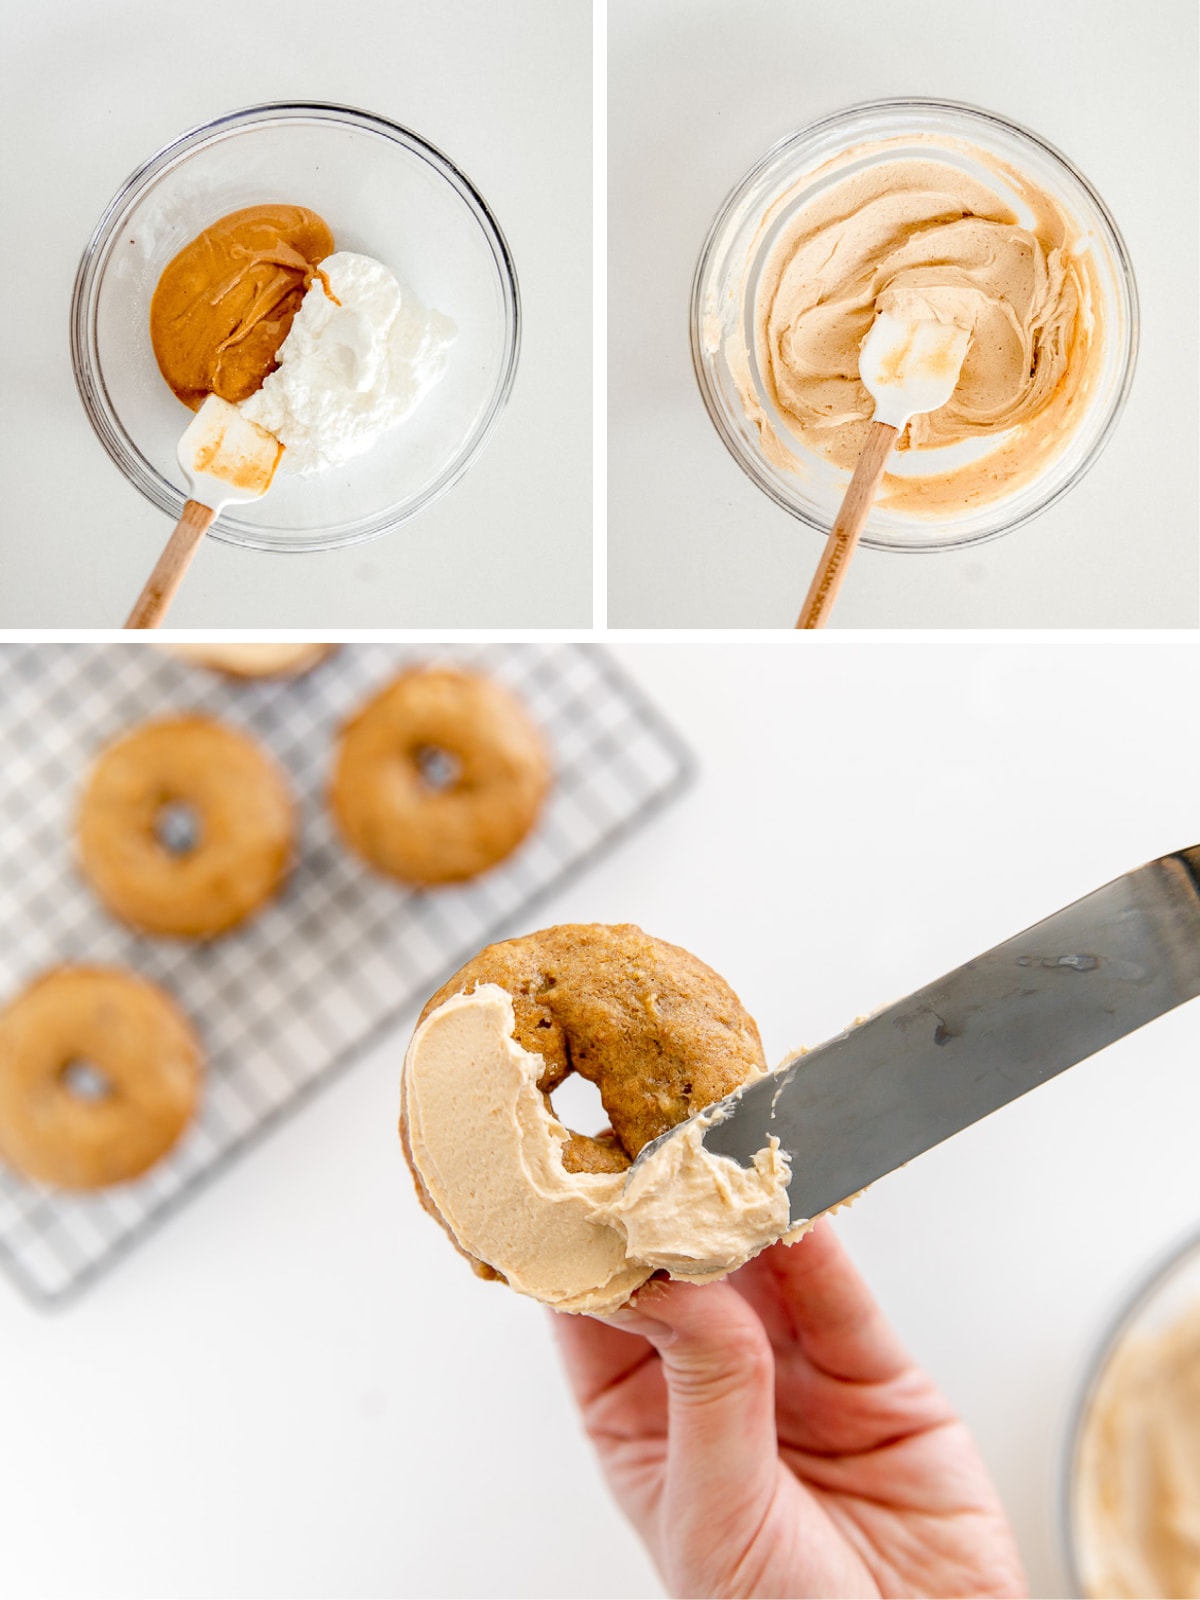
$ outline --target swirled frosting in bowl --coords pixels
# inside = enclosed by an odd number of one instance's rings
[[[1125,1598],[1200,1595],[1200,1300],[1162,1328],[1137,1330],[1114,1349],[1092,1398],[1080,1437],[1075,1488],[1078,1543],[1085,1595]]]
[[[884,478],[879,500],[889,510],[936,514],[997,499],[1036,477],[1065,444],[1086,411],[1101,362],[1104,331],[1094,257],[1055,197],[999,159],[978,151],[968,164],[931,151],[928,158],[887,159],[888,140],[847,154],[804,180],[805,200],[790,191],[772,205],[760,223],[762,270],[744,288],[754,351],[735,338],[726,352],[747,416],[758,429],[762,451],[775,465],[802,471],[804,449],[849,471],[861,452],[875,404],[858,376],[859,350],[878,312],[957,325],[972,335],[959,381],[946,406],[912,420],[898,441],[896,466]]]
[[[874,549],[937,551],[980,544],[1027,524],[1082,480],[1112,437],[1133,383],[1139,328],[1137,288],[1127,248],[1103,197],[1070,160],[1039,135],[990,110],[932,98],[895,98],[845,107],[787,135],[761,157],[732,188],[707,230],[691,286],[690,329],[693,364],[704,407],[737,465],[781,509],[826,536],[847,491],[855,445],[873,411],[857,372],[861,343],[880,307],[929,313],[970,325],[972,350],[950,407],[907,430],[869,511],[861,542]]]

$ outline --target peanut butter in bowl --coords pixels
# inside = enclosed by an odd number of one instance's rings
[[[211,392],[235,405],[257,391],[275,364],[303,298],[316,278],[329,287],[318,265],[335,250],[332,232],[320,216],[302,206],[260,205],[235,211],[208,226],[173,258],[160,277],[150,308],[150,336],[160,372],[179,400],[196,411]]]

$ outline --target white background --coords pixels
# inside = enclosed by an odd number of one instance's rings
[[[832,616],[835,627],[1195,627],[1198,616],[1197,490],[1197,10],[1192,0],[1012,0],[1002,6],[935,0],[899,9],[887,0],[840,4],[801,0],[610,0],[609,111],[609,623],[617,627],[791,627],[821,550],[820,536],[771,503],[741,472],[710,423],[692,373],[687,324],[691,277],[705,233],[727,192],[774,142],[823,114],[872,97],[916,94],[970,101],[1024,123],[1061,148],[1107,200],[1131,252],[1141,299],[1142,344],[1133,391],[1118,429],[1085,481],[1035,522],[984,547],[936,556],[859,550]]]
[[[0,1592],[13,1595],[628,1596],[658,1593],[650,1568],[603,1492],[555,1367],[544,1310],[472,1275],[416,1203],[395,1135],[398,1071],[410,1017],[395,1036],[166,1225],[72,1308],[44,1317],[0,1282]],[[798,653],[786,645],[625,647],[620,655],[690,740],[702,763],[697,787],[603,865],[543,907],[537,922],[630,919],[695,951],[728,977],[759,1021],[770,1061],[919,986],[1146,859],[1200,839],[1200,748],[1194,734],[1194,650],[1180,645],[863,646]],[[1037,1595],[1065,1593],[1055,1521],[1066,1413],[1093,1343],[1115,1301],[1158,1250],[1200,1219],[1194,1136],[1200,1113],[1200,1008],[1166,1017],[876,1185],[837,1225],[907,1341],[962,1410],[981,1443],[1015,1521]]]
[[[11,627],[108,627],[121,625],[171,530],[164,516],[129,485],[95,439],[75,390],[68,343],[69,298],[79,257],[104,207],[132,170],[182,130],[230,109],[270,99],[314,98],[356,105],[407,125],[444,151],[478,187],[505,233],[518,270],[525,321],[516,385],[495,434],[466,476],[438,503],[381,540],[337,552],[303,555],[251,552],[210,539],[201,547],[170,617],[176,627],[474,627],[589,626],[591,619],[591,465],[592,79],[590,6],[574,0],[296,0],[283,9],[236,0],[208,0],[199,8],[172,0],[1,0],[0,85],[7,127],[0,158],[11,293],[0,366],[0,625]]]

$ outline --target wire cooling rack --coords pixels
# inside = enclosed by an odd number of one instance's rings
[[[0,1005],[42,970],[70,960],[129,965],[172,993],[202,1030],[208,1065],[203,1109],[181,1143],[142,1180],[92,1195],[76,1196],[26,1182],[0,1166],[0,1265],[39,1304],[59,1303],[86,1285],[312,1092],[342,1070],[414,1002],[422,1000],[472,954],[502,933],[523,931],[534,903],[600,856],[685,784],[691,761],[679,739],[599,646],[510,645],[470,648],[349,645],[305,678],[237,683],[183,664],[146,644],[96,645],[0,645]],[[212,713],[258,738],[287,770],[301,810],[301,854],[283,895],[245,927],[208,944],[141,938],[109,918],[77,872],[73,854],[74,815],[83,776],[102,745],[140,720],[190,710]],[[345,850],[324,804],[336,730],[359,704],[406,664],[449,660],[474,666],[507,684],[530,710],[551,745],[556,785],[536,830],[511,859],[472,884],[417,894],[377,877]]]

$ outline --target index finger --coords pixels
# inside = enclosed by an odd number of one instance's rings
[[[794,1343],[814,1367],[834,1378],[855,1382],[885,1382],[911,1367],[910,1358],[863,1279],[856,1270],[826,1219],[793,1245],[773,1244],[736,1273],[731,1281],[759,1313],[777,1350]]]

